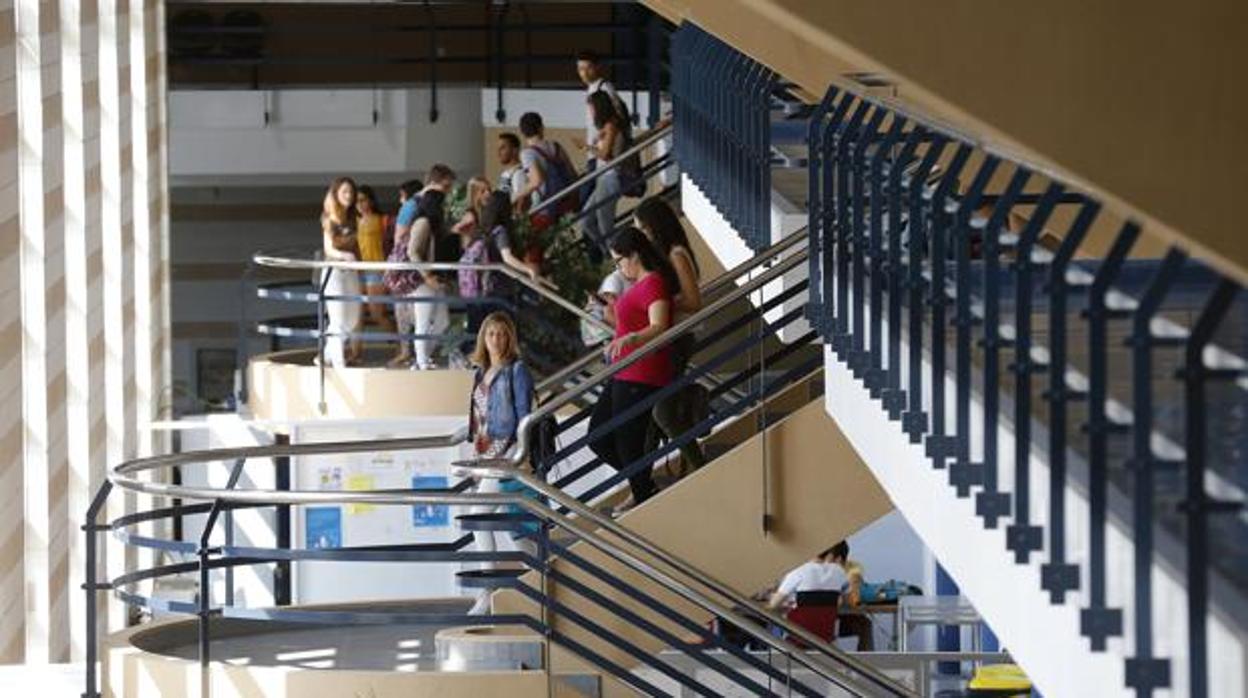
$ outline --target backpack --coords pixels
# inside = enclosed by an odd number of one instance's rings
[[[387,269],[383,273],[382,280],[384,285],[393,296],[404,296],[412,294],[423,280],[419,271]],[[396,236],[387,258],[388,262],[409,262],[407,251],[409,233]]]
[[[621,192],[623,196],[638,198],[644,197],[646,193],[646,184],[642,177],[642,164],[640,152],[629,155],[618,165],[618,172],[621,185]],[[624,125],[621,135],[623,139],[622,152],[631,149],[635,144],[632,131],[633,124],[629,110],[623,100],[616,94],[607,93],[610,98],[621,121]],[[603,91],[600,86],[599,91]]]
[[[558,142],[548,141],[549,145],[553,146],[553,153],[548,153],[542,148],[533,145],[528,148],[541,160],[544,177],[542,188],[542,198],[546,199],[562,191],[575,181],[577,174],[570,166],[569,161]],[[569,193],[565,198],[576,198],[576,193]]]

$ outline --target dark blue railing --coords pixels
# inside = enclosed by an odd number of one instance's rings
[[[675,152],[684,172],[708,195],[734,229],[741,232],[752,249],[759,252],[770,244],[770,195],[771,185],[770,114],[772,94],[780,84],[775,73],[687,21],[672,37],[672,92],[675,134]]]
[[[1095,652],[1124,631],[1123,610],[1109,606],[1105,592],[1110,575],[1129,575],[1134,594],[1135,655],[1126,663],[1125,680],[1140,696],[1170,685],[1169,659],[1155,656],[1151,620],[1154,529],[1185,547],[1190,634],[1187,641],[1191,696],[1208,696],[1206,623],[1212,575],[1240,593],[1248,589],[1248,557],[1234,540],[1248,536],[1241,493],[1248,488],[1243,450],[1245,350],[1246,307],[1236,303],[1239,285],[1173,247],[1160,262],[1135,255],[1141,226],[1108,213],[1095,196],[994,153],[933,122],[850,91],[831,88],[813,112],[808,131],[810,319],[825,340],[914,444],[923,444],[934,468],[947,468],[958,497],[975,496],[976,510],[988,529],[1007,521],[1007,545],[1020,563],[1047,548],[1040,581],[1056,605],[1080,588],[1081,570],[1067,554],[1073,524],[1066,515],[1068,485],[1083,480],[1090,514],[1087,604],[1080,625]],[[1119,517],[1135,545],[1135,564],[1129,571],[1106,565],[1106,532],[1114,498],[1130,500],[1130,516]],[[1013,493],[1001,490],[998,429],[1012,399],[1015,443]],[[1042,454],[1050,465],[1046,492],[1032,493],[1028,462]],[[1105,253],[1088,253],[1088,239],[1110,225],[1117,228]],[[1047,522],[1035,525],[1030,504],[1038,493],[1048,502]],[[1234,434],[1232,446],[1211,447],[1206,434],[1213,428]],[[1177,372],[1155,370],[1157,356],[1181,354]],[[1230,498],[1207,491],[1210,472],[1219,475]],[[1047,426],[1047,443],[1036,444],[1031,424]],[[982,424],[972,424],[972,403],[983,399]],[[982,448],[973,448],[972,431],[984,434]],[[1179,442],[1159,453],[1158,438]],[[1183,425],[1159,425],[1159,413]],[[956,394],[945,394],[950,377]]]

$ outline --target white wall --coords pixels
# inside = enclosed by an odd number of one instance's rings
[[[261,175],[274,182],[347,174],[419,174],[433,162],[445,162],[461,173],[479,172],[484,166],[484,126],[516,127],[523,112],[537,111],[551,129],[584,127],[586,119],[585,93],[580,90],[504,90],[502,103],[507,115],[501,125],[497,119],[498,95],[494,90],[465,86],[438,88],[438,121],[430,122],[431,92],[426,88],[397,89],[221,90],[178,90],[170,94],[170,121],[171,173],[182,182],[197,182],[209,177],[228,187],[227,177],[236,176],[239,184]],[[643,115],[648,111],[648,95],[639,92],[636,110]],[[631,92],[621,95],[631,110],[633,105]]]
[[[397,173],[422,171],[431,162],[445,162],[458,170],[473,171],[481,166],[484,146],[478,121],[480,93],[477,89],[445,88],[438,91],[440,118],[432,124],[428,118],[430,94],[427,89],[393,90],[305,90],[259,91],[222,90],[200,91],[182,90],[171,93],[171,172],[176,177],[196,176]]]

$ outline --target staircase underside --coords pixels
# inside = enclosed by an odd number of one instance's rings
[[[1163,237],[1208,254],[1224,272],[1248,281],[1248,248],[1240,242],[1237,188],[1248,176],[1248,140],[1238,135],[1246,98],[1227,78],[1248,59],[1248,6],[1233,0],[1221,0],[1185,6],[1149,1],[1126,6],[1068,0],[1040,3],[1016,3],[819,0],[643,0],[648,6],[676,22],[688,19],[795,83],[812,98],[820,97],[831,82],[865,87],[847,76],[866,73],[883,76],[888,85],[867,91],[902,103],[976,136],[998,151],[1015,154],[1084,183],[1111,204],[1130,206]]]

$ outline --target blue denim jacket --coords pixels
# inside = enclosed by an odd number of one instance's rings
[[[493,440],[511,440],[515,438],[518,425],[521,419],[531,412],[534,388],[532,376],[522,361],[517,360],[500,370],[490,386],[489,401],[486,428],[486,435]],[[484,376],[484,371],[479,368],[475,372],[472,391],[474,395]],[[475,436],[476,425],[470,417],[470,439]],[[470,404],[470,416],[472,408]]]

